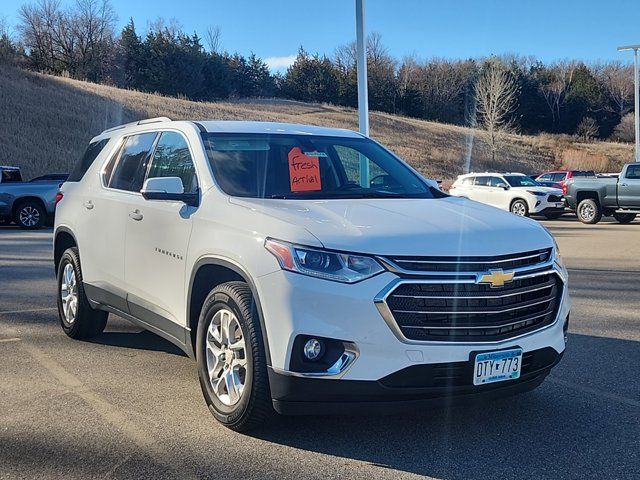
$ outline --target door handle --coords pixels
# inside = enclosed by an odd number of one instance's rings
[[[85,201],[83,205],[86,209],[90,210],[94,208],[94,206],[91,200],[90,200],[86,202]]]
[[[143,216],[137,208],[136,210],[134,210],[129,213],[129,217],[133,219],[134,220],[139,221],[143,219]]]
[[[624,183],[620,184],[620,186],[626,187],[629,185],[627,183]]]

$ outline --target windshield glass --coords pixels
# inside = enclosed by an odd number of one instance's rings
[[[445,195],[432,188],[388,151],[369,139],[304,135],[232,134],[209,134],[203,135],[207,152],[216,180],[224,192],[233,196],[256,198],[302,199],[374,198],[432,198]]]
[[[511,187],[525,187],[540,186],[541,184],[524,175],[505,175],[504,177]]]

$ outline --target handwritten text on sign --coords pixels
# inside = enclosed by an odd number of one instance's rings
[[[317,191],[322,189],[319,164],[319,158],[316,156],[309,156],[304,154],[299,147],[294,147],[288,154],[290,182],[290,188],[292,192],[311,191]]]

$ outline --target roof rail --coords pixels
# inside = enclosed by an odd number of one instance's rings
[[[173,121],[167,117],[155,117],[153,118],[145,119],[124,124],[107,129],[102,132],[102,134],[114,131],[131,126],[142,125],[160,122],[168,122]]]

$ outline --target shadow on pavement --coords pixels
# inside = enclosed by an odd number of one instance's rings
[[[88,340],[90,343],[126,348],[163,352],[179,356],[187,356],[182,350],[170,342],[147,330],[143,330],[138,332],[105,332]]]

